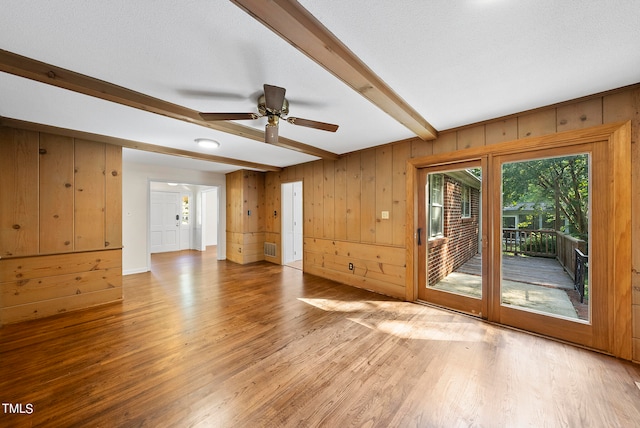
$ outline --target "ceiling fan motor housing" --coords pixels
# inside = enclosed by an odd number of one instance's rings
[[[287,99],[284,99],[282,107],[280,111],[275,111],[271,112],[267,110],[266,105],[266,99],[263,93],[258,99],[258,110],[261,116],[266,116],[274,114],[278,116],[286,116],[289,112],[289,103]]]

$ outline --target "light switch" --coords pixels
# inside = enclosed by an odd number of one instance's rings
[[[384,219],[389,219],[389,211],[382,211],[381,214],[381,218]]]

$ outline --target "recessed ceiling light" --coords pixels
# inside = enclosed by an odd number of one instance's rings
[[[179,183],[174,183],[168,182],[167,184],[170,186],[177,186],[178,184]]]
[[[218,141],[210,139],[200,138],[198,138],[194,141],[204,148],[211,149],[219,148],[220,144]]]

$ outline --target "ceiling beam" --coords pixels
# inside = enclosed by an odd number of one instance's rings
[[[132,149],[193,159],[237,166],[243,168],[253,169],[261,171],[282,171],[281,167],[251,162],[174,148],[108,136],[46,125],[4,117],[0,116],[0,127],[9,127],[47,133],[103,143],[110,144]]]
[[[254,128],[227,121],[209,122],[202,120],[198,111],[194,110],[159,99],[107,82],[0,49],[0,71],[15,75],[112,102],[161,115],[216,130],[261,142],[265,142],[264,131]],[[340,158],[337,154],[293,140],[284,137],[280,137],[275,145],[325,159],[334,160]]]
[[[344,44],[307,10],[295,0],[230,0],[256,19],[327,70],[413,132],[423,140],[432,140],[437,138],[437,132],[425,119],[397,94]]]

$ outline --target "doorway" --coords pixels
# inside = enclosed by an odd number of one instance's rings
[[[303,256],[303,189],[301,180],[296,182],[283,183],[281,187],[282,207],[282,263],[302,270]]]
[[[615,354],[624,339],[612,333],[618,328],[629,328],[631,319],[628,295],[630,248],[624,234],[630,218],[630,208],[622,193],[628,192],[629,140],[623,134],[608,134],[597,133],[590,138],[583,134],[566,133],[563,138],[532,139],[457,152],[455,156],[434,156],[413,162],[418,167],[411,172],[408,184],[416,189],[414,210],[416,231],[412,251],[417,265],[415,295],[418,300],[463,312],[491,321]]]
[[[180,250],[181,241],[180,237],[181,227],[181,222],[180,217],[181,207],[180,194],[172,192],[164,192],[152,191],[150,197],[150,252],[153,253],[176,251]]]

